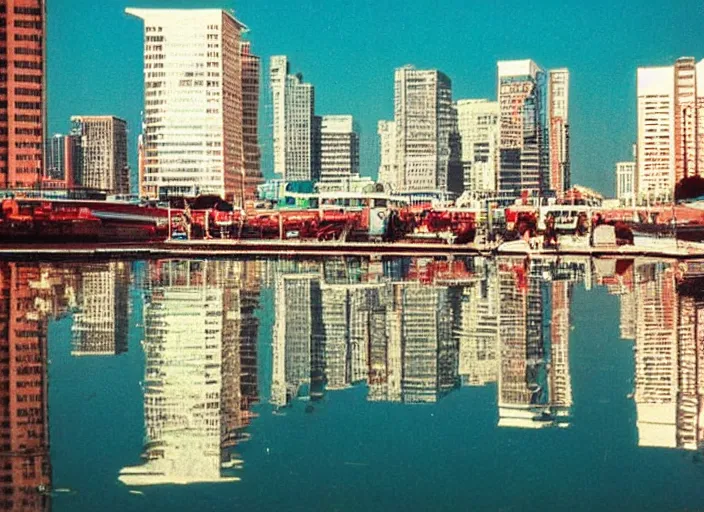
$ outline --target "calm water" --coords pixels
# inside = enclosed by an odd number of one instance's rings
[[[195,260],[74,264],[0,263],[0,331],[2,400],[0,510],[59,511],[402,510],[704,510],[704,318],[703,265],[649,260],[529,260],[514,258],[456,260],[333,258],[324,260],[200,261]]]

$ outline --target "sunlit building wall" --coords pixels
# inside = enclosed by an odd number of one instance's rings
[[[320,181],[330,185],[337,184],[339,190],[346,190],[345,184],[353,177],[359,176],[359,137],[358,132],[354,125],[354,118],[349,115],[326,115],[320,117]]]
[[[143,190],[156,190],[159,195],[183,195],[214,194],[242,205],[245,181],[243,129],[243,92],[240,35],[244,27],[230,12],[217,9],[127,9],[127,13],[142,19],[145,27],[144,58],[145,101],[144,124],[145,168]]]
[[[394,191],[400,190],[401,185],[399,182],[400,175],[398,171],[398,164],[396,150],[396,125],[394,121],[382,120],[378,122],[378,134],[380,138],[380,165],[378,171],[378,181],[386,186],[389,186]]]
[[[674,88],[674,111],[675,121],[674,126],[675,184],[685,177],[697,175],[700,173],[698,152],[703,148],[698,124],[699,119],[698,88],[698,82],[704,81],[704,73],[698,73],[697,61],[692,57],[680,57],[674,64],[675,83]],[[704,72],[704,67],[700,67]]]
[[[637,151],[637,178],[639,198],[646,201],[671,198],[675,183],[675,162],[674,139],[675,126],[674,103],[675,76],[673,67],[659,67],[655,68],[639,68],[637,75],[638,130]]]
[[[498,61],[498,100],[500,108],[500,131],[499,190],[517,195],[523,192],[536,195],[548,190],[549,184],[549,151],[548,130],[546,114],[547,88],[545,71],[531,60]]]
[[[110,194],[130,194],[130,172],[127,153],[127,123],[122,119],[112,116],[71,116],[72,134],[78,144],[81,157],[75,172],[76,184],[82,187],[106,192]]]
[[[0,86],[3,105],[0,109],[0,188],[33,188],[43,180],[43,147],[46,123],[46,2],[42,0],[9,0],[3,3],[4,8],[0,13],[0,25],[4,28],[0,34],[0,47],[3,57],[0,61]]]
[[[395,70],[395,112],[396,143],[397,183],[401,192],[413,193],[460,192],[462,182],[459,149],[459,137],[457,131],[457,115],[452,102],[452,81],[442,72],[435,70],[418,70],[412,67],[403,67]],[[454,187],[459,181],[459,188]]]
[[[274,171],[286,181],[317,181],[319,177],[319,165],[316,160],[315,141],[317,137],[314,112],[315,98],[313,85],[304,82],[301,74],[290,74],[287,56],[271,56],[269,76],[272,96],[273,120],[273,147]]]
[[[697,63],[693,57],[681,57],[672,66],[639,68],[637,78],[638,116],[638,174],[637,179],[639,200],[645,202],[669,199],[673,197],[675,186],[682,178],[701,174],[704,164],[704,126],[704,60]]]
[[[499,158],[499,103],[483,99],[472,99],[470,100],[458,100],[456,104],[459,134],[461,139],[464,190],[474,192],[493,191],[497,190],[497,177]]]
[[[635,206],[637,197],[636,182],[636,162],[620,162],[616,164],[616,196],[620,204],[626,206]]]

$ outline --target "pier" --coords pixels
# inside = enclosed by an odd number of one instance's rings
[[[455,244],[392,242],[383,243],[299,240],[186,240],[145,243],[111,243],[47,244],[8,243],[0,246],[0,259],[29,261],[36,260],[144,259],[205,257],[218,258],[245,256],[285,256],[364,255],[433,257],[440,256],[463,255],[467,256],[522,255],[531,257],[552,256],[623,257],[635,257],[639,256],[684,259],[704,259],[704,244],[671,240],[657,240],[651,243],[617,246],[564,245],[556,249],[532,248],[526,243],[519,241],[500,244]]]

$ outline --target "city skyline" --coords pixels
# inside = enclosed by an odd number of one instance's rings
[[[496,60],[532,57],[547,69],[564,65],[571,71],[571,99],[572,182],[593,186],[611,195],[614,190],[614,163],[627,159],[636,134],[635,83],[636,67],[665,64],[682,55],[701,55],[703,49],[694,34],[680,28],[668,39],[667,34],[674,26],[685,27],[703,13],[700,6],[684,2],[668,11],[671,23],[659,19],[655,27],[648,16],[655,6],[639,6],[638,13],[617,5],[609,10],[630,13],[628,21],[663,37],[642,40],[622,29],[603,13],[584,28],[561,28],[558,20],[539,19],[536,14],[519,9],[526,22],[534,22],[536,38],[521,34],[513,40],[507,39],[488,9],[485,26],[473,26],[477,30],[468,37],[450,33],[442,40],[433,39],[428,45],[401,46],[408,35],[397,30],[399,22],[425,33],[434,28],[441,31],[442,23],[432,12],[426,28],[418,26],[421,11],[418,5],[394,19],[389,9],[372,9],[364,1],[342,19],[339,13],[303,8],[295,2],[265,10],[246,2],[225,2],[215,7],[230,8],[251,27],[251,38],[264,64],[270,55],[285,53],[317,88],[316,102],[321,112],[348,112],[359,119],[361,130],[361,175],[375,177],[378,160],[377,120],[390,118],[393,102],[383,91],[388,90],[395,68],[411,62],[420,67],[441,69],[452,78],[454,97],[493,97]],[[129,119],[131,168],[136,169],[136,140],[141,102],[139,30],[126,21],[122,12],[125,6],[154,7],[154,1],[121,2],[114,0],[97,12],[82,1],[72,5],[77,19],[66,19],[52,2],[48,7],[49,134],[57,132],[64,119],[77,112],[114,114]],[[81,18],[81,11],[97,17],[88,29],[98,29],[108,23],[122,34],[121,39],[96,39],[93,47],[78,51],[69,40],[64,46],[61,34]],[[121,55],[101,76],[107,81],[88,80],[86,84],[66,83],[65,68],[74,69],[81,77],[96,61],[109,60],[112,53]],[[262,86],[261,146],[263,154],[262,167],[266,178],[271,178],[271,136],[267,127],[270,116]],[[309,36],[294,39],[276,27],[292,18],[307,22]],[[345,32],[341,42],[335,40],[347,24],[368,24],[375,18],[389,27],[370,36],[367,30]],[[320,61],[318,48],[328,43],[338,61]],[[587,43],[604,34],[611,34],[610,44],[590,47]],[[174,1],[168,7],[206,7],[205,2]],[[564,11],[584,16],[599,6],[578,6]],[[482,51],[471,52],[482,34],[489,38]],[[342,59],[339,51],[355,43],[358,49]],[[107,82],[116,72],[120,75],[119,90]],[[550,44],[563,40],[573,41],[575,46]],[[396,51],[384,52],[383,42]],[[452,41],[457,51],[448,51]],[[71,88],[79,94],[65,94]],[[354,72],[355,82],[347,81]],[[367,36],[361,44],[355,39]],[[62,39],[60,47],[52,42]]]

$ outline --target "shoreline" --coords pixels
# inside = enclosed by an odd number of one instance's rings
[[[62,244],[11,243],[0,245],[0,260],[35,260],[110,259],[152,259],[255,256],[324,256],[328,255],[383,256],[401,257],[408,256],[432,257],[437,256],[515,256],[538,257],[553,256],[610,257],[656,257],[672,259],[704,259],[704,245],[685,242],[644,246],[612,246],[606,247],[568,246],[557,249],[534,249],[513,242],[500,245],[477,244],[455,245],[436,243],[412,243],[402,242],[380,243],[358,242],[328,242],[289,240],[185,240],[148,243],[84,243]]]

